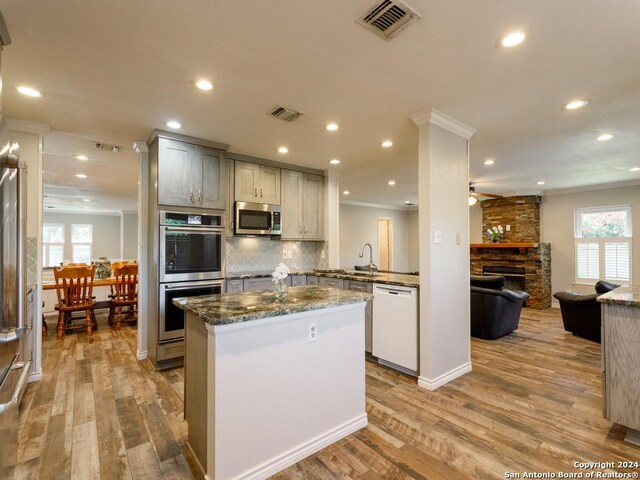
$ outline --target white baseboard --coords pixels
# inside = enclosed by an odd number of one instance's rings
[[[322,449],[355,432],[367,426],[368,422],[367,414],[365,413],[331,430],[292,449],[287,452],[264,463],[234,478],[234,480],[261,480],[266,479]],[[207,474],[205,478],[212,479]]]
[[[148,351],[137,351],[136,356],[138,360],[143,360],[147,358],[148,358]]]
[[[426,389],[432,391],[462,375],[472,371],[472,366],[471,362],[467,362],[433,379],[429,379],[421,376],[418,379],[418,386]]]
[[[41,370],[37,372],[32,372],[29,376],[27,380],[28,384],[29,383],[42,380],[42,372]]]

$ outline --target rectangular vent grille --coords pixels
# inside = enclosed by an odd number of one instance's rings
[[[294,120],[299,117],[301,113],[289,108],[284,107],[280,106],[276,106],[271,110],[269,112],[270,115],[276,118],[284,120],[289,122]]]
[[[356,20],[359,23],[380,36],[386,39],[393,37],[409,25],[420,19],[421,15],[403,2],[399,0],[384,0],[373,5],[366,13]]]

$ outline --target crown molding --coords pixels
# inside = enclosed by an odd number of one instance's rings
[[[6,122],[11,130],[33,133],[41,135],[46,135],[52,133],[51,127],[47,124],[36,122],[18,119],[10,118],[6,118]]]
[[[417,205],[407,206],[401,206],[377,204],[362,202],[344,200],[340,200],[340,204],[356,206],[371,208],[380,208],[389,210],[408,211],[412,210],[417,209]]]
[[[472,128],[433,108],[430,108],[410,116],[410,118],[416,125],[420,126],[431,123],[464,138],[468,140],[477,132]]]
[[[545,196],[550,196],[568,194],[592,191],[614,189],[632,187],[640,185],[640,180],[631,180],[629,181],[624,181],[600,184],[575,187],[571,187],[546,190],[545,192]]]
[[[133,144],[133,149],[139,154],[144,153],[148,153],[149,151],[147,144],[143,141],[135,141]]]

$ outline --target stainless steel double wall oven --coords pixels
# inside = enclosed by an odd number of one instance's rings
[[[224,284],[225,260],[225,232],[223,226],[223,213],[182,212],[160,211],[159,280],[159,323],[158,340],[160,344],[180,340],[184,337],[185,313],[171,303],[174,298],[222,293]]]

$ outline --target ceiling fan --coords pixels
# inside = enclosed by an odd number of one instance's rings
[[[468,205],[471,206],[475,205],[480,199],[480,197],[493,198],[503,198],[503,195],[489,193],[483,192],[476,192],[475,188],[471,182],[469,186]]]

